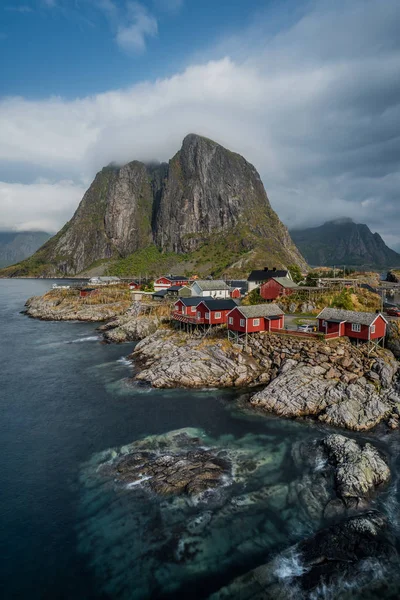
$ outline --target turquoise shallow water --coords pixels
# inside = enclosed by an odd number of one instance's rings
[[[274,463],[234,490],[234,495],[241,497],[266,485],[286,485],[303,475],[291,458],[293,446],[302,441],[322,437],[324,429],[311,425],[246,415],[235,407],[237,396],[234,392],[200,392],[152,390],[129,382],[130,366],[124,359],[134,345],[105,345],[100,343],[94,324],[45,322],[30,319],[20,313],[26,298],[48,290],[52,282],[36,280],[0,281],[1,370],[0,475],[1,588],[3,598],[58,599],[105,599],[158,597],[203,598],[228,582],[233,575],[243,572],[315,529],[317,522],[294,507],[284,515],[280,515],[279,492],[274,500],[258,500],[244,510],[227,514],[218,502],[209,507],[215,517],[214,524],[195,531],[196,541],[201,550],[183,565],[178,551],[187,545],[187,523],[205,512],[197,507],[166,505],[135,490],[131,496],[123,492],[116,495],[112,486],[100,493],[105,482],[92,479],[93,467],[110,448],[119,447],[138,439],[190,427],[201,431],[208,445],[226,446],[233,452],[243,446],[250,455],[261,450],[267,456],[274,456]],[[395,482],[382,499],[396,529],[398,506]],[[389,453],[393,468],[397,472],[397,436],[382,441],[382,448]]]

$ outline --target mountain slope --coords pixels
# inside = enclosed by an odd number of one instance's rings
[[[305,267],[305,262],[294,245],[287,230],[271,207],[259,175],[254,167],[242,157],[201,136],[190,134],[184,139],[181,150],[167,164],[149,165],[134,161],[122,167],[108,166],[98,173],[71,220],[30,259],[0,274],[4,276],[34,275],[74,275],[86,270],[97,261],[110,261],[110,270],[117,260],[131,257],[130,272],[135,273],[135,253],[154,245],[159,252],[176,255],[178,261],[182,261],[183,256],[197,266],[203,262],[211,265],[217,261],[222,269],[241,258],[244,269],[270,263],[279,266],[294,263]]]
[[[343,218],[327,222],[318,227],[294,230],[290,232],[293,240],[310,265],[321,266],[344,265],[356,267],[360,266],[364,267],[383,268],[394,266],[400,266],[400,255],[388,247],[378,233],[372,233],[368,226],[364,224],[356,224],[350,219]]]
[[[0,232],[0,267],[5,267],[9,265],[12,265],[28,257],[32,254],[52,236],[50,234],[42,231],[22,231],[20,232]]]

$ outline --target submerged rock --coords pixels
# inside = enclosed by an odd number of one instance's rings
[[[222,600],[226,598],[236,598],[242,600],[277,600],[298,599],[311,600],[319,598],[327,598],[340,600],[349,589],[353,590],[351,597],[362,598],[362,588],[375,579],[383,580],[388,573],[398,568],[398,558],[386,519],[383,515],[377,512],[368,512],[361,515],[349,518],[320,531],[311,537],[290,548],[271,561],[236,579],[230,584],[211,596],[210,600]]]
[[[282,439],[281,430],[274,435],[245,435],[240,439],[228,434],[214,440],[198,429],[182,429],[162,435],[149,436],[125,446],[96,455],[83,467],[81,479],[83,487],[78,535],[81,552],[89,556],[106,593],[124,600],[134,597],[140,599],[154,597],[185,598],[194,584],[208,589],[209,581],[249,564],[261,564],[267,555],[280,551],[283,545],[295,543],[333,520],[346,517],[349,510],[364,509],[368,498],[389,478],[389,471],[381,455],[369,444],[362,445],[343,436],[331,435],[321,440],[309,439],[293,443],[290,435]],[[310,540],[304,547],[300,544],[283,555],[279,565],[272,563],[265,567],[271,574],[267,598],[282,592],[280,580],[296,554],[298,572],[310,571],[317,544]],[[241,585],[231,589],[233,598],[248,598]],[[368,517],[365,528],[376,522]],[[291,429],[299,426],[287,423],[282,425]],[[332,544],[336,543],[332,529]]]
[[[79,550],[89,557],[105,592],[122,599],[142,599],[163,596],[174,598],[188,586],[207,586],[209,580],[232,568],[241,568],[244,561],[259,561],[264,554],[278,549],[289,539],[299,539],[308,529],[320,526],[321,510],[315,519],[299,509],[302,499],[289,489],[288,472],[294,479],[297,474],[291,459],[288,443],[278,435],[246,435],[238,439],[228,434],[213,440],[200,430],[184,429],[157,436],[150,436],[131,444],[96,455],[83,468],[81,476],[83,494],[80,505]],[[330,496],[334,497],[334,487],[330,485]]]
[[[129,486],[142,484],[143,488],[148,489],[160,495],[181,494],[192,496],[220,486],[224,481],[224,476],[231,475],[231,465],[228,459],[220,457],[220,452],[201,448],[198,448],[184,452],[155,452],[132,451],[108,465],[103,470],[114,475],[117,481],[123,482]]]

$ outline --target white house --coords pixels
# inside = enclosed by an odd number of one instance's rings
[[[230,294],[231,288],[222,280],[196,280],[191,287],[192,296],[209,297],[221,299],[230,298]]]

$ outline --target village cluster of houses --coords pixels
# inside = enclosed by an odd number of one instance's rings
[[[164,275],[154,280],[154,293],[149,294],[156,302],[164,299],[175,300],[171,314],[172,319],[188,330],[198,329],[204,331],[223,325],[227,328],[229,338],[237,341],[242,337],[257,332],[287,333],[303,335],[307,334],[285,329],[285,315],[283,310],[273,301],[292,294],[299,286],[293,281],[289,271],[265,268],[261,270],[252,270],[247,280],[231,281],[226,282],[222,280],[190,278],[177,275]],[[308,335],[322,335],[327,339],[345,336],[358,341],[376,342],[385,339],[387,322],[381,313],[367,313],[341,310],[332,308],[325,308],[317,317],[317,332]],[[247,306],[241,305],[241,298],[256,288],[266,303]],[[90,283],[105,284],[117,283],[118,277],[98,277],[96,282],[91,280]],[[143,294],[140,283],[132,280],[129,285],[131,291]],[[92,294],[97,288],[87,288],[81,291],[81,295]]]
[[[164,276],[157,279],[154,284],[155,292],[153,296],[157,299],[176,297],[171,318],[188,327],[214,327],[220,325],[226,325],[229,337],[238,340],[242,337],[255,332],[267,332],[296,334],[297,332],[285,329],[285,313],[273,300],[292,294],[298,287],[293,281],[288,270],[266,269],[252,271],[246,281],[200,280],[191,281],[181,276]],[[317,317],[318,331],[316,335],[321,334],[327,339],[345,336],[358,341],[372,341],[383,340],[386,334],[387,320],[379,313],[366,313],[326,308]],[[249,292],[259,287],[261,297],[269,302],[263,304],[246,306],[240,305],[240,299]]]

